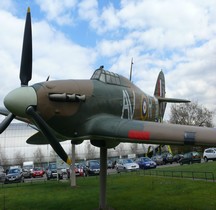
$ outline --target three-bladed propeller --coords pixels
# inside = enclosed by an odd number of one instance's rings
[[[36,112],[37,103],[37,99],[35,90],[31,87],[27,87],[28,83],[31,79],[32,75],[32,40],[31,21],[30,8],[28,8],[26,19],[24,34],[23,43],[22,54],[21,58],[20,75],[21,87],[16,89],[12,91],[5,97],[4,102],[5,105],[8,110],[12,112],[8,114],[8,115],[2,122],[0,125],[0,134],[7,128],[10,123],[16,116],[26,117],[31,117],[34,122],[40,131],[47,139],[49,143],[62,160],[71,165],[71,161],[70,159],[62,147],[58,140],[42,117]]]

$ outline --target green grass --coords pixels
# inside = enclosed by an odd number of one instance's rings
[[[184,210],[201,210],[216,209],[216,200],[215,198],[216,186],[215,182],[175,178],[154,176],[146,176],[142,173],[123,173],[119,175],[109,175],[107,178],[107,205],[113,209],[118,210],[125,210],[162,209],[171,210],[175,209]],[[37,183],[12,184],[2,185],[0,189],[0,209],[15,210],[41,210],[58,209],[65,210],[69,209],[78,210],[93,210],[98,208],[99,202],[99,177],[91,177],[83,178],[81,177],[77,179],[77,188],[71,188],[68,181],[59,182],[55,181],[48,181],[44,183],[37,182]],[[201,164],[187,165],[162,169],[161,170],[211,171],[216,175],[216,162],[208,162],[210,163]]]
[[[177,177],[190,178],[194,177],[195,179],[199,179],[216,180],[216,162],[215,162],[211,161],[213,162],[204,163],[200,164],[184,165],[178,167],[174,166],[175,167],[162,168],[154,170],[148,170],[144,171],[145,175],[151,175],[166,176],[170,177],[172,176]]]

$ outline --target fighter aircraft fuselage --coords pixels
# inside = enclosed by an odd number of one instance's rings
[[[32,86],[35,90],[37,94],[37,111],[47,122],[54,130],[63,135],[68,137],[75,138],[81,135],[85,135],[85,123],[93,117],[103,114],[115,116],[124,119],[146,120],[151,121],[157,121],[159,118],[159,106],[157,98],[147,95],[124,77],[116,75],[119,79],[120,83],[109,83],[97,79],[85,80],[69,80],[49,81],[36,84]],[[106,74],[108,72],[103,70]]]

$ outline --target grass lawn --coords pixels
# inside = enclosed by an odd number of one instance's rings
[[[107,176],[107,205],[113,209],[118,210],[126,210],[161,209],[172,210],[174,209],[191,210],[195,209],[200,210],[216,209],[216,201],[215,197],[216,187],[216,182],[203,181],[165,177],[149,176],[144,176],[143,173],[124,173],[120,174]],[[98,208],[99,200],[99,177],[89,177],[85,178],[81,177],[77,179],[77,188],[71,188],[68,181],[59,182],[55,181],[48,181],[44,183],[37,182],[37,183],[12,184],[2,185],[0,189],[0,209],[5,210],[40,210],[58,209],[64,210],[68,209],[79,210],[94,210]],[[201,171],[203,170],[216,172],[216,161],[203,164],[185,165],[186,166],[173,167],[172,170],[196,170]]]
[[[173,167],[171,166],[167,168],[159,168],[155,170],[146,170],[143,172],[140,173],[145,173],[145,175],[154,175],[165,176],[172,177],[170,176],[179,177],[190,178],[194,177],[196,179],[200,179],[215,180],[216,182],[216,162],[211,161],[211,162],[199,164],[198,163],[194,164],[191,165],[187,164],[180,166],[176,167],[176,166]]]

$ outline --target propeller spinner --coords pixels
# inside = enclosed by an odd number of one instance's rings
[[[37,95],[35,89],[32,87],[28,87],[28,83],[31,79],[32,75],[32,40],[31,21],[30,8],[28,8],[26,18],[24,33],[22,53],[21,59],[20,74],[21,87],[18,88],[12,91],[5,97],[4,102],[5,106],[11,113],[4,119],[0,125],[0,134],[6,129],[13,119],[17,116],[25,118],[31,118],[34,122],[40,131],[47,139],[49,143],[57,154],[58,154],[61,159],[70,165],[71,161],[59,142],[59,141],[53,133],[47,124],[40,115],[36,112],[37,106]]]

